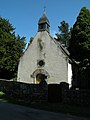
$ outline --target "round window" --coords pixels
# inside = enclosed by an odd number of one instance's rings
[[[40,60],[38,64],[41,66],[44,66],[45,64],[46,63],[42,60]]]

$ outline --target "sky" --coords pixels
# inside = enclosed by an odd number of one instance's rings
[[[55,33],[59,33],[58,28],[59,25],[60,27],[60,22],[64,20],[68,23],[70,27],[73,27],[74,23],[75,23],[76,19],[79,14],[82,7],[87,7],[90,11],[90,0],[0,0],[0,16],[4,18],[9,20],[9,21],[13,26],[15,28],[16,36],[18,33],[21,37],[25,36],[26,38],[26,42],[29,42],[30,38],[35,36],[38,30],[38,21],[40,17],[42,17],[44,9],[44,6],[46,6],[46,13],[48,20],[49,18],[50,24],[50,32],[53,37]]]

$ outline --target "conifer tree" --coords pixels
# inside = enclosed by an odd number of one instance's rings
[[[81,74],[78,74],[78,78],[77,78],[80,84],[81,88],[86,88],[90,89],[90,10],[89,10],[85,7],[83,7],[80,11],[80,12],[74,25],[71,33],[71,37],[69,47],[70,57],[75,60],[75,61],[79,63],[78,65],[79,69],[79,73]]]
[[[63,20],[63,21],[59,23],[62,25],[58,26],[58,28],[60,33],[58,33],[56,34],[57,38],[57,42],[58,41],[63,45],[68,48],[69,42],[69,41],[71,34],[69,28],[69,24]]]
[[[23,54],[23,50],[25,49],[25,37],[23,37],[21,38],[18,34],[16,37],[15,32],[15,28],[11,25],[13,24],[10,24],[9,20],[5,19],[1,17],[0,18],[0,78],[5,79],[11,79],[16,77],[17,73],[18,63],[20,58]]]

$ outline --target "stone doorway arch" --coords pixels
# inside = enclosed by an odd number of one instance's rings
[[[44,69],[37,69],[32,73],[31,77],[35,80],[34,81],[35,84],[39,84],[41,82],[45,80],[47,84],[47,82],[46,78],[47,80],[50,76],[48,72]]]

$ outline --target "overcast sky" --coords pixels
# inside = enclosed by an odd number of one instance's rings
[[[58,26],[59,26],[61,21],[64,20],[69,23],[69,26],[72,27],[75,22],[77,17],[79,13],[81,8],[85,6],[86,7],[89,9],[90,9],[90,0],[0,0],[0,16],[9,20],[12,25],[16,28],[16,34],[19,34],[21,37],[25,36],[28,43],[30,37],[34,37],[37,32],[38,28],[38,22],[39,18],[43,15],[43,9],[45,5],[46,7],[46,14],[50,22],[50,31],[52,35],[56,32],[58,32]]]

